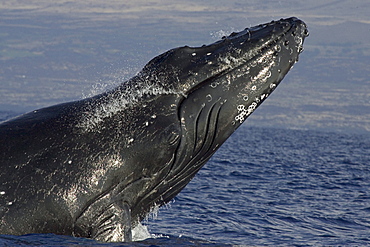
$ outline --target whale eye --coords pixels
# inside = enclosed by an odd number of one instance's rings
[[[163,138],[162,140],[167,144],[170,146],[177,144],[180,138],[179,130],[175,125],[171,125],[169,126],[163,130],[162,134],[161,134]]]
[[[168,139],[168,143],[170,146],[175,145],[178,141],[180,136],[177,132],[173,132],[169,134]]]

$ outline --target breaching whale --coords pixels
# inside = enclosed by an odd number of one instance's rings
[[[0,234],[21,235],[31,233],[50,233],[92,238],[103,241],[131,241],[131,227],[136,226],[153,208],[167,203],[181,191],[221,145],[272,92],[295,63],[303,49],[303,42],[308,33],[306,26],[301,20],[293,17],[245,29],[212,44],[199,47],[181,47],[170,50],[152,59],[136,76],[112,90],[87,99],[56,105],[31,112],[2,123],[0,127]]]

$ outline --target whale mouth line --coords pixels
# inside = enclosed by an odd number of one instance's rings
[[[208,156],[204,157],[204,153],[205,154],[209,153],[210,149],[215,141],[216,137],[217,125],[219,118],[221,110],[224,104],[224,100],[223,102],[220,98],[214,102],[209,108],[208,112],[205,112],[205,106],[202,106],[200,110],[197,115],[196,119],[194,122],[194,133],[193,137],[194,141],[192,149],[189,152],[193,154],[190,159],[185,166],[179,166],[183,168],[177,172],[181,174],[184,170],[188,170],[189,166],[193,165],[195,160],[202,162],[208,159]],[[203,129],[200,128],[200,122],[202,118],[205,119],[205,123]],[[202,116],[202,113],[207,114],[204,116]],[[203,138],[199,138],[199,136],[203,136]],[[202,133],[207,133],[204,135]]]
[[[184,188],[192,177],[201,169],[203,163],[207,161],[213,154],[216,150],[216,148],[212,149],[216,140],[217,134],[216,136],[218,122],[221,110],[225,102],[220,98],[212,104],[207,112],[206,111],[204,106],[201,107],[194,122],[196,131],[194,133],[193,138],[195,140],[191,150],[182,150],[186,152],[185,157],[190,153],[192,154],[187,162],[187,157],[180,162],[183,164],[177,164],[179,169],[175,169],[176,162],[180,160],[181,156],[180,144],[177,149],[176,152],[172,165],[167,174],[165,175],[163,180],[169,179],[165,182],[171,185],[158,197],[165,203],[169,202],[168,198],[171,198]],[[202,130],[199,127],[199,119],[204,118],[206,122]],[[200,132],[207,133],[204,135],[199,135]],[[201,116],[203,112],[207,116]],[[204,136],[200,140],[198,136]],[[161,186],[160,182],[157,186]]]

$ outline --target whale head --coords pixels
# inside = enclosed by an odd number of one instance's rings
[[[167,202],[183,189],[196,173],[209,159],[221,145],[274,90],[288,72],[298,60],[298,56],[303,50],[303,42],[308,33],[306,26],[302,21],[296,18],[290,18],[272,22],[247,29],[224,38],[218,42],[200,47],[182,47],[171,50],[155,58],[147,64],[139,75],[140,81],[144,78],[154,85],[160,84],[162,95],[156,97],[163,97],[159,100],[162,110],[168,114],[165,118],[171,118],[171,121],[154,124],[154,126],[161,127],[166,141],[158,142],[159,150],[151,157],[160,157],[164,149],[163,157],[171,153],[171,158],[162,164],[161,169],[153,173],[158,176],[155,186],[143,197],[137,203],[139,213],[149,201],[159,205]],[[159,119],[158,113],[155,119]]]
[[[199,170],[226,140],[245,120],[274,90],[297,61],[299,55],[303,50],[303,43],[308,34],[305,23],[296,18],[288,18],[252,27],[223,38],[215,43],[198,47],[185,46],[170,50],[152,60],[134,77],[114,90],[96,98],[96,105],[101,107],[93,116],[104,115],[90,122],[89,126],[98,127],[100,121],[105,121],[104,138],[116,140],[116,145],[106,147],[118,152],[117,157],[111,163],[116,165],[109,176],[109,172],[105,173],[104,177],[110,177],[108,189],[111,190],[112,198],[118,198],[130,208],[133,221],[142,220],[153,207],[163,205],[175,197],[190,181]]]

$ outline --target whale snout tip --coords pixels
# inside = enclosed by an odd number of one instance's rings
[[[281,45],[289,50],[289,54],[285,54],[286,57],[291,57],[291,61],[297,62],[299,54],[300,54],[304,51],[303,45],[305,38],[309,36],[309,31],[308,31],[306,23],[296,17],[291,17],[286,19],[281,19],[276,22],[272,22],[272,24],[276,24],[273,31],[278,38],[279,36],[277,43],[280,43]]]
[[[304,38],[309,36],[309,33],[306,23],[300,19],[296,17],[292,17],[287,19],[288,20],[290,20],[293,26],[294,27],[301,30],[301,33],[300,33],[303,38],[304,36]]]

